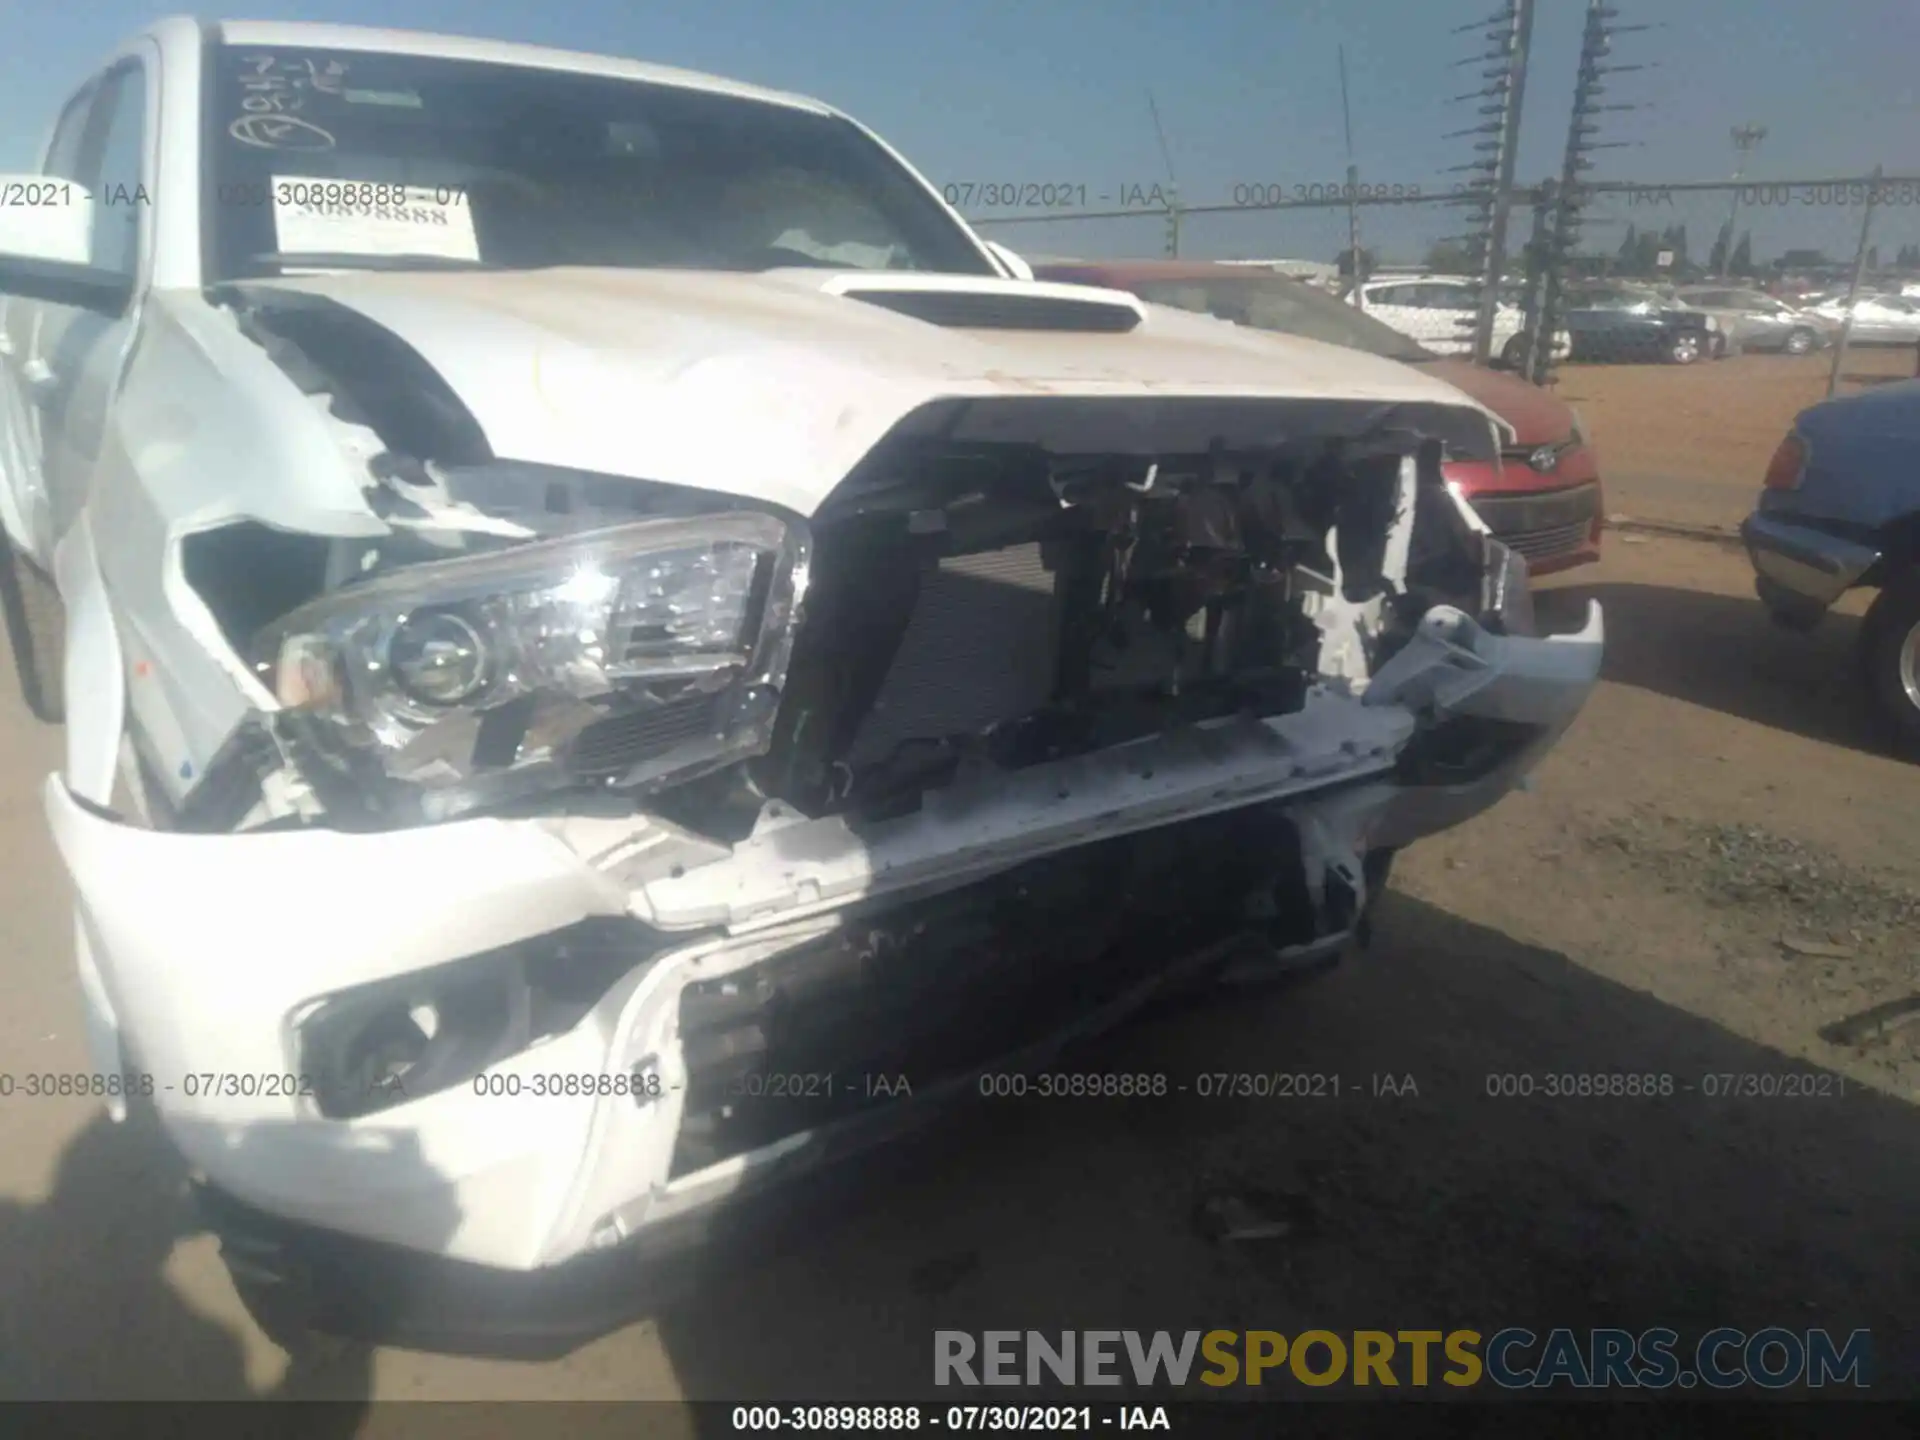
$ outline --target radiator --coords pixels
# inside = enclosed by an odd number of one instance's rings
[[[848,758],[856,766],[886,759],[903,741],[970,733],[1031,713],[1051,699],[1057,671],[1061,614],[1054,576],[1043,567],[1039,543],[944,560],[927,572],[896,656],[875,703],[862,724]]]

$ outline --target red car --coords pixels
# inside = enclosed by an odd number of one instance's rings
[[[1451,460],[1443,468],[1496,536],[1526,558],[1533,575],[1550,573],[1599,560],[1604,511],[1597,459],[1572,408],[1545,389],[1510,375],[1435,355],[1410,338],[1313,286],[1255,266],[1172,261],[1061,262],[1034,266],[1036,278],[1126,290],[1150,302],[1211,314],[1231,321],[1353,348],[1418,366],[1460,389],[1511,424],[1517,437],[1498,462]]]

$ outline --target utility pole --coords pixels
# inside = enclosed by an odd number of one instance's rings
[[[1852,328],[1854,311],[1865,273],[1873,213],[1880,193],[1884,167],[1876,166],[1867,194],[1865,212],[1856,252],[1841,330],[1835,341],[1827,394],[1830,399],[1836,392],[1842,374]]]
[[[1177,180],[1166,136],[1153,94],[1148,90],[1147,100],[1168,177],[1165,250],[1169,257],[1179,257],[1181,210],[1178,199]]]
[[[1723,279],[1731,274],[1731,258],[1735,242],[1735,225],[1740,203],[1740,191],[1738,183],[1744,176],[1749,157],[1768,133],[1765,126],[1747,124],[1732,128],[1730,135],[1738,155],[1732,178],[1735,183],[1721,251],[1720,275]]]
[[[1547,310],[1545,288],[1554,270],[1553,228],[1558,209],[1558,182],[1550,177],[1533,191],[1532,226],[1530,236],[1524,248],[1525,264],[1525,288],[1523,302],[1523,331],[1527,348],[1520,367],[1522,376],[1539,383],[1535,373],[1537,355],[1551,353],[1537,342]]]
[[[1455,33],[1485,30],[1488,49],[1458,64],[1484,66],[1480,77],[1489,83],[1454,100],[1488,100],[1477,111],[1491,119],[1448,136],[1492,136],[1474,145],[1484,158],[1454,169],[1475,174],[1462,188],[1473,197],[1474,229],[1469,238],[1479,276],[1479,294],[1471,341],[1473,360],[1480,364],[1488,363],[1504,263],[1520,117],[1534,13],[1534,0],[1506,0],[1502,10],[1487,19],[1457,28]]]
[[[1358,191],[1358,173],[1354,158],[1345,53],[1343,44],[1338,51],[1346,158],[1346,190],[1349,227],[1349,253],[1353,275],[1349,295],[1360,286],[1366,278],[1362,261],[1357,201]]]
[[[1510,0],[1507,40],[1509,60],[1500,126],[1492,207],[1490,211],[1483,263],[1482,287],[1473,340],[1473,361],[1485,366],[1491,358],[1492,336],[1503,276],[1512,187],[1535,0]]]
[[[1613,34],[1652,28],[1645,25],[1614,27],[1607,23],[1620,13],[1600,0],[1589,0],[1562,174],[1554,194],[1554,211],[1545,264],[1537,323],[1531,324],[1522,374],[1537,385],[1546,383],[1553,370],[1552,340],[1559,328],[1562,283],[1578,239],[1587,190],[1580,177],[1595,166],[1589,152],[1604,148],[1619,148],[1631,142],[1598,143],[1589,138],[1601,129],[1592,116],[1600,112],[1639,109],[1631,104],[1602,105],[1596,102],[1604,91],[1603,76],[1648,68],[1644,65],[1606,65],[1601,62],[1610,54]]]

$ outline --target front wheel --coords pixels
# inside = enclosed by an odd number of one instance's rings
[[[51,580],[4,538],[0,536],[0,600],[23,699],[32,715],[44,722],[57,725],[64,720],[64,686],[65,617],[62,602]]]
[[[1784,348],[1786,354],[1797,356],[1806,355],[1816,347],[1817,337],[1813,331],[1803,328],[1795,328],[1785,339]]]
[[[1693,332],[1684,332],[1673,337],[1668,343],[1667,352],[1668,359],[1674,364],[1687,365],[1695,363],[1702,357],[1703,348],[1699,335]]]
[[[1525,364],[1530,338],[1524,334],[1516,334],[1507,341],[1501,352],[1501,361],[1504,367],[1517,371]]]
[[[1901,749],[1920,759],[1920,571],[1909,570],[1880,592],[1863,623],[1863,657],[1867,679],[1877,706],[1892,724]]]

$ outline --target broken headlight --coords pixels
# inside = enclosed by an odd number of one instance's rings
[[[734,512],[636,523],[471,557],[424,563],[344,587],[276,621],[257,642],[258,669],[283,708],[279,725],[319,787],[327,779],[351,779],[362,798],[397,783],[429,820],[573,779],[642,786],[683,779],[765,749],[789,657],[809,546],[803,525],[767,514]]]

